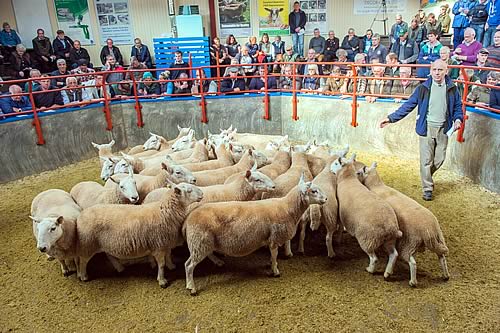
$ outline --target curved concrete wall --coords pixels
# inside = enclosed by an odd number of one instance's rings
[[[1,145],[0,161],[3,166],[0,182],[4,182],[76,162],[96,155],[96,150],[91,146],[90,141],[101,143],[115,139],[117,150],[143,143],[152,131],[170,138],[177,136],[177,125],[194,127],[197,137],[202,137],[209,131],[215,133],[232,125],[240,132],[250,132],[260,134],[288,134],[292,140],[308,141],[312,139],[327,140],[333,145],[342,146],[349,143],[353,149],[379,152],[396,155],[403,158],[418,158],[418,137],[415,132],[415,112],[405,119],[382,130],[378,128],[378,121],[397,108],[399,104],[389,101],[383,101],[372,104],[359,100],[358,122],[359,126],[355,128],[351,126],[351,101],[314,95],[303,95],[299,97],[298,111],[299,121],[292,120],[291,95],[277,94],[270,97],[270,120],[263,120],[264,106],[260,95],[239,96],[207,98],[207,111],[209,122],[205,124],[201,123],[201,110],[198,99],[192,98],[146,101],[142,102],[142,112],[145,125],[142,129],[136,126],[136,115],[133,103],[112,104],[113,131],[107,131],[101,104],[69,112],[45,115],[41,119],[44,136],[47,143],[37,147],[35,133],[30,119],[0,124],[0,140],[11,143]],[[470,112],[465,134],[466,143],[457,143],[455,134],[450,141],[446,163],[449,168],[500,194],[500,121],[479,113]]]

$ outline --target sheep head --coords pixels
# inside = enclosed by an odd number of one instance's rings
[[[60,238],[62,237],[63,233],[62,224],[64,220],[63,216],[59,216],[45,217],[41,219],[35,217],[29,216],[36,223],[37,235],[37,248],[40,252],[45,253],[49,253],[51,249]]]
[[[300,194],[302,198],[308,205],[313,204],[323,204],[327,201],[327,197],[319,187],[311,182],[305,182],[304,177],[304,173],[302,173],[299,182],[298,187]]]

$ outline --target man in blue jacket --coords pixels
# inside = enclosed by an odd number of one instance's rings
[[[293,7],[293,11],[289,15],[289,22],[290,32],[292,36],[292,40],[293,44],[294,52],[295,53],[299,54],[300,58],[304,56],[304,38],[305,26],[307,22],[307,18],[305,13],[301,10],[299,1],[295,1]]]
[[[0,114],[6,114],[18,112],[23,111],[31,110],[32,106],[27,96],[8,96],[13,95],[22,94],[22,88],[17,85],[11,85],[9,88],[9,94],[4,95],[0,100]]]
[[[453,37],[453,45],[456,49],[460,43],[461,44],[464,38],[464,33],[466,28],[470,26],[470,21],[469,12],[474,8],[477,3],[477,0],[459,0],[455,2],[452,11],[454,15],[455,15],[452,24],[454,30]]]
[[[489,46],[494,45],[493,37],[495,33],[500,22],[500,0],[490,0],[487,5],[488,15],[488,19],[485,26],[485,31],[483,39],[483,45],[486,49]]]
[[[418,106],[418,110],[416,128],[416,132],[420,137],[419,141],[420,151],[420,172],[423,190],[423,199],[427,201],[432,200],[432,196],[434,185],[432,176],[441,166],[445,159],[448,140],[448,132],[453,127],[453,131],[459,129],[463,120],[462,105],[460,95],[457,88],[446,74],[448,70],[447,64],[443,61],[439,59],[431,64],[431,77],[417,87],[415,91],[408,100],[397,110],[389,115],[379,123],[381,128],[398,121],[406,116]]]

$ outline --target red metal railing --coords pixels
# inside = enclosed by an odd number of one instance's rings
[[[219,73],[229,67],[239,67],[248,66],[248,64],[238,64],[222,65],[217,59],[217,64],[213,66],[194,67],[190,64],[187,68],[155,69],[156,72],[167,70],[174,71],[184,70],[190,74],[195,70],[200,78],[189,77],[181,80],[199,85],[198,93],[167,93],[140,95],[138,87],[139,83],[133,73],[153,71],[149,69],[135,70],[130,68],[116,71],[92,73],[93,76],[103,75],[102,85],[80,85],[73,89],[102,88],[103,95],[102,99],[72,103],[71,107],[88,105],[97,102],[103,102],[103,112],[105,116],[107,130],[113,130],[110,102],[118,100],[133,99],[137,118],[137,127],[144,127],[141,100],[145,98],[195,96],[200,97],[201,122],[208,123],[207,106],[206,99],[207,95],[226,95],[232,93],[222,93],[220,88],[222,77],[217,76],[209,78],[205,77],[204,72],[213,68]],[[342,75],[311,75],[322,79],[335,78],[352,80],[352,91],[338,92],[312,91],[318,94],[331,96],[339,95],[352,98],[351,109],[351,126],[358,127],[358,97],[372,97],[406,98],[410,96],[379,94],[372,94],[368,92],[358,92],[358,86],[361,80],[410,80],[421,81],[426,79],[391,77],[367,77],[358,75],[359,68],[370,66],[378,66],[389,67],[393,65],[381,64],[363,64],[328,62],[317,63],[317,65],[341,66],[348,67],[353,74],[350,76]],[[276,63],[252,64],[255,68],[255,75],[245,75],[244,79],[261,78],[257,73],[258,66],[264,66],[264,90],[246,90],[239,93],[262,93],[264,109],[263,119],[270,120],[270,92],[290,92],[292,96],[292,120],[299,120],[298,113],[298,94],[305,91],[297,88],[297,81],[312,76],[297,74],[298,66],[305,64],[296,62],[279,62],[281,66],[288,65],[292,66],[292,88],[284,90],[279,87],[275,89],[269,89],[269,77],[279,78],[280,74],[269,73],[268,66],[272,66]],[[4,115],[8,117],[24,114],[33,114],[33,124],[37,137],[37,144],[41,145],[45,143],[39,113],[47,110],[36,109],[35,96],[45,91],[33,91],[33,81],[71,77],[89,76],[88,72],[80,74],[55,76],[21,80],[7,81],[3,84],[19,84],[28,83],[28,92],[14,95],[0,95],[0,98],[7,98],[11,96],[28,96],[33,110]],[[473,103],[467,102],[467,96],[471,86],[481,86],[491,88],[495,88],[485,84],[470,82],[465,69],[499,71],[494,68],[454,66],[448,66],[452,68],[459,68],[462,74],[463,80],[455,80],[456,83],[463,84],[464,88],[462,99],[462,111],[464,115],[464,120],[458,132],[457,140],[463,143],[466,118],[466,106],[478,107]],[[107,86],[124,83],[123,81],[115,82],[107,82],[106,77],[112,73],[122,73],[122,77],[127,73],[131,73],[132,95],[128,96],[116,96],[112,98],[108,93]],[[215,81],[217,82],[217,92],[204,92],[204,83]],[[177,80],[168,79],[151,81],[165,85],[174,84]],[[399,64],[398,67],[428,67],[431,65],[405,65]],[[481,108],[496,113],[500,113],[497,109],[482,105]],[[62,105],[49,108],[54,110],[68,107]],[[69,88],[58,88],[51,91],[71,90]]]

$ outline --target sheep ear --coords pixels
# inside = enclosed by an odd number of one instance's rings
[[[122,156],[125,160],[133,160],[133,157],[130,155],[126,154],[122,152],[120,152]]]
[[[56,221],[57,224],[59,225],[63,223],[64,222],[64,218],[63,216],[59,216]]]
[[[352,162],[356,161],[356,153],[353,153],[348,161],[348,163],[352,163]]]
[[[233,130],[233,125],[231,124],[229,128],[228,127],[227,131],[230,132]]]
[[[115,183],[115,184],[119,184],[119,182],[115,180],[111,175],[108,179]]]
[[[104,161],[108,161],[108,160],[112,161],[111,158],[107,157],[99,156],[100,160]]]
[[[30,215],[29,218],[30,216],[30,220],[31,218],[33,222],[38,223],[39,223],[39,220],[37,218]]]
[[[247,170],[245,174],[245,178],[248,179],[249,179],[252,173],[252,171],[251,170]]]
[[[376,169],[378,164],[377,163],[375,160],[370,167],[370,170],[372,170]]]
[[[177,187],[174,187],[174,192],[176,195],[180,195],[182,191]]]
[[[212,136],[211,132],[209,131],[211,130],[207,130],[207,134],[208,138],[211,138]]]
[[[93,142],[91,142],[92,146],[97,149],[99,149],[99,145]]]
[[[115,140],[113,139],[112,139],[109,144],[111,146],[113,146],[115,144]]]
[[[173,172],[172,168],[168,165],[162,162],[161,164],[161,168],[165,170],[170,174],[174,173]]]
[[[253,172],[257,171],[257,166],[258,166],[256,161],[255,160],[253,167],[249,170]]]
[[[304,177],[305,179],[304,172],[303,173],[302,171],[301,176],[299,180],[299,186],[303,187],[304,185],[305,187],[305,182]]]
[[[180,133],[182,129],[179,125],[178,123],[177,125],[178,130]]]
[[[120,161],[120,158],[116,157],[112,156],[114,157],[109,157],[109,160],[114,163],[116,163]]]
[[[253,154],[253,150],[252,149],[248,149],[248,154],[251,156],[255,155]]]
[[[172,158],[168,153],[165,157],[166,161],[170,163],[173,163],[174,162]]]
[[[128,168],[128,172],[129,176],[133,176],[134,172],[133,173],[133,169],[131,165],[129,165]]]
[[[363,177],[366,173],[367,169],[366,170],[366,166],[364,166],[361,168],[357,171],[356,170],[356,175],[359,176]]]

